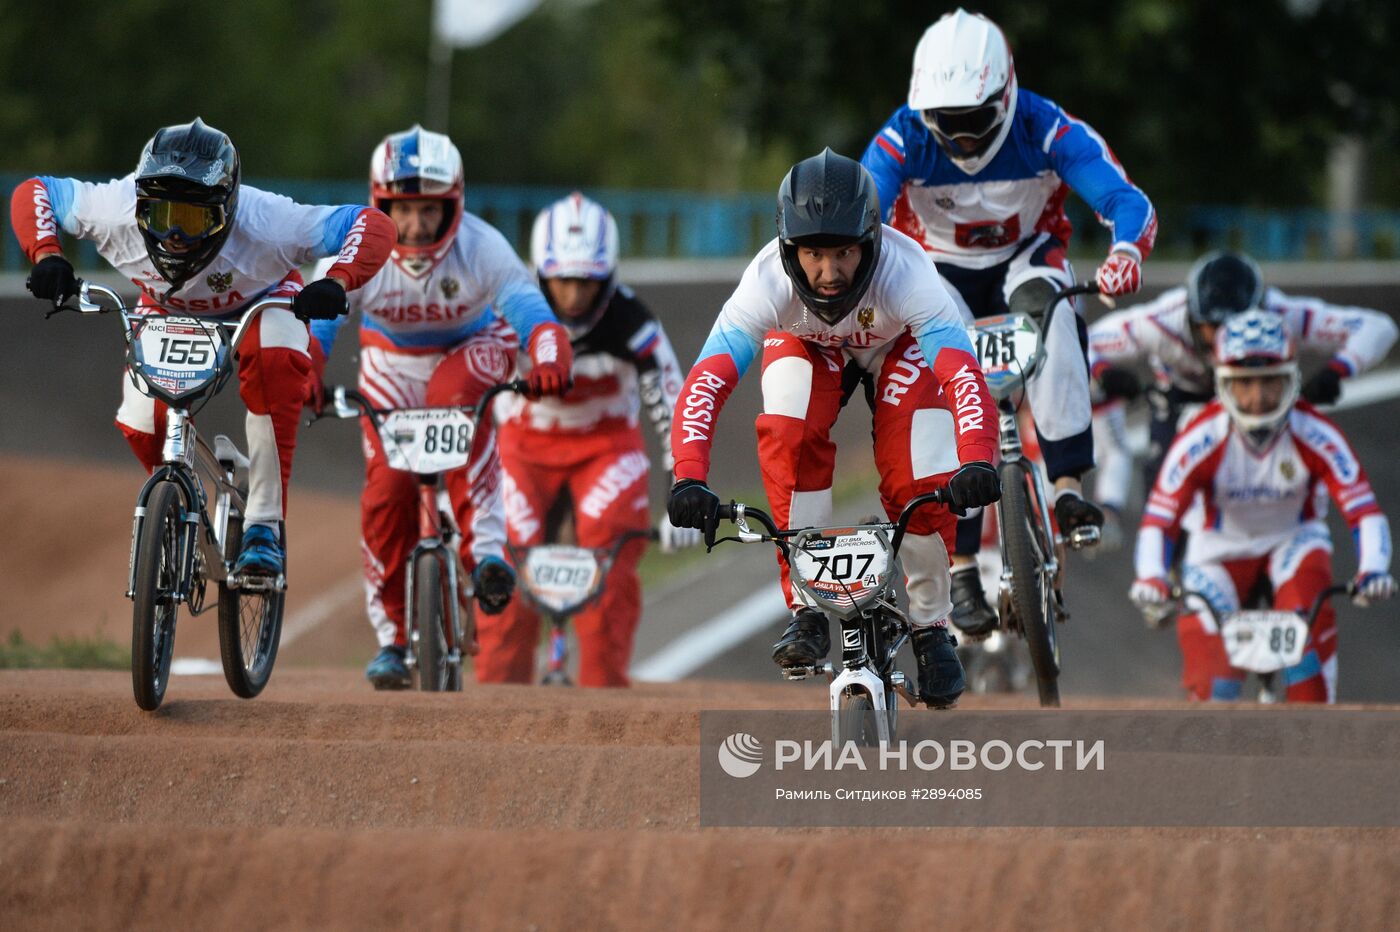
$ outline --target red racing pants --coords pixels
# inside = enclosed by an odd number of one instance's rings
[[[1269,554],[1257,557],[1187,565],[1182,570],[1186,588],[1206,595],[1217,614],[1238,610],[1264,577],[1273,584],[1273,608],[1307,615],[1318,595],[1332,585],[1331,548],[1325,532],[1305,525],[1298,536]],[[1239,699],[1247,673],[1231,666],[1215,621],[1205,612],[1180,616],[1176,627],[1183,658],[1183,684],[1192,699],[1227,701]],[[1296,666],[1280,671],[1288,702],[1334,702],[1336,697],[1337,662],[1337,635],[1334,609],[1324,604],[1309,635],[1301,661]]]
[[[765,337],[762,364],[763,412],[756,421],[760,469],[774,520],[781,528],[830,525],[836,447],[829,434],[841,408],[842,374],[846,359],[841,351],[812,344],[788,333],[771,332]],[[896,520],[907,500],[940,487],[959,466],[953,413],[912,335],[904,333],[874,365],[873,425],[874,453],[883,508],[890,520]],[[917,626],[946,624],[951,609],[948,553],[953,547],[955,518],[943,505],[928,505],[915,513],[900,552],[907,576],[911,621]],[[779,557],[781,585],[794,610],[802,604],[793,594],[787,564]]]
[[[300,416],[306,394],[308,376],[312,368],[307,325],[284,308],[272,308],[262,312],[247,333],[239,351],[238,372],[240,395],[247,409],[246,426],[249,460],[249,491],[244,521],[275,526],[285,515],[286,490],[290,478]],[[166,405],[137,391],[129,378],[124,378],[122,402],[115,423],[148,473],[161,463],[166,424]]]
[[[547,517],[566,493],[571,502],[578,547],[609,548],[624,532],[649,528],[648,489],[649,464],[639,428],[585,434],[537,431],[510,421],[500,428],[508,536],[515,549],[548,542]],[[627,686],[634,636],[642,611],[641,586],[637,568],[647,542],[639,537],[623,545],[609,571],[601,596],[571,618],[579,648],[579,684],[588,687]],[[518,594],[500,616],[478,616],[479,653],[474,664],[479,683],[530,682],[534,676],[536,651],[541,638],[541,618]]]
[[[367,613],[381,646],[405,644],[405,576],[407,562],[420,534],[418,519],[419,483],[415,475],[389,467],[377,431],[367,422],[363,423],[366,478],[361,504],[362,534]],[[377,407],[474,406],[488,388],[505,380],[513,368],[517,342],[513,330],[499,321],[449,351],[429,353],[398,353],[375,346],[362,346],[359,390]],[[443,479],[462,538],[462,561],[469,572],[486,556],[504,557],[504,521],[497,444],[490,416],[477,425],[468,465],[444,474]]]

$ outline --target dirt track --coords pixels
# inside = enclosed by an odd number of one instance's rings
[[[0,924],[7,928],[143,927],[418,928],[695,927],[756,927],[797,920],[867,927],[875,917],[956,927],[1384,927],[1399,907],[1400,832],[1350,830],[703,830],[698,827],[698,709],[709,707],[804,707],[812,695],[801,689],[695,682],[615,692],[473,687],[460,696],[374,695],[352,673],[281,670],[263,697],[248,703],[232,698],[219,677],[176,678],[160,713],[142,714],[132,704],[126,675],[49,672],[0,673]]]

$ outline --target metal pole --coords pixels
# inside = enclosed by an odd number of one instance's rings
[[[447,135],[449,128],[451,69],[453,48],[442,38],[436,22],[438,4],[434,4],[434,21],[431,27],[425,120],[425,128]]]

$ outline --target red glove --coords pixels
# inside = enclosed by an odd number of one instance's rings
[[[1141,286],[1141,273],[1139,260],[1130,254],[1122,252],[1112,252],[1096,272],[1096,280],[1100,293],[1107,296],[1117,296],[1135,293]]]
[[[531,361],[531,369],[526,378],[529,388],[528,394],[532,397],[555,396],[563,395],[572,385],[571,369],[573,360],[572,351],[567,332],[561,324],[547,323],[536,327],[529,341],[528,354]]]

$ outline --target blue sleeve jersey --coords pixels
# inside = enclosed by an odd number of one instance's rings
[[[1130,180],[1104,140],[1089,125],[1073,117],[1051,101],[1022,89],[1018,94],[1010,130],[996,154],[974,174],[968,174],[944,153],[917,113],[902,105],[868,145],[861,161],[875,178],[885,221],[918,241],[938,261],[973,268],[986,268],[1008,260],[1025,239],[1047,232],[1067,245],[1072,229],[1062,207],[1070,189],[1084,199],[1113,232],[1114,248],[1145,257],[1152,248],[1158,222],[1150,200]]]

